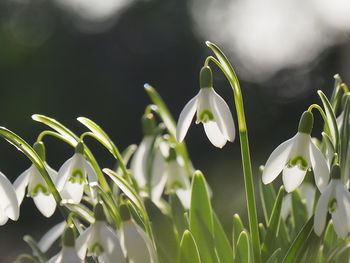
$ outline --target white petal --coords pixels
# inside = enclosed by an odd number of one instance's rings
[[[60,252],[47,261],[47,263],[60,263],[62,258],[62,252]]]
[[[184,139],[186,135],[193,118],[197,108],[197,102],[198,94],[188,102],[180,114],[179,119],[177,124],[176,135],[177,141],[180,142]]]
[[[281,216],[284,221],[285,221],[291,212],[292,208],[292,194],[289,193],[283,197],[281,211]]]
[[[347,235],[350,231],[350,194],[343,184],[339,182],[336,186],[335,191],[336,189],[336,195],[337,207],[336,211],[332,214],[332,219],[334,224],[334,228],[336,232],[341,238],[345,239]]]
[[[152,166],[151,182],[152,192],[154,187],[159,186],[160,183],[166,175],[166,166],[167,164],[163,156],[163,155],[159,149],[158,148],[155,154]],[[159,189],[159,191],[162,191],[162,189]]]
[[[60,192],[62,199],[66,200],[69,199],[73,201],[73,203],[77,203],[76,204],[80,203],[81,200],[84,192],[84,184],[81,184],[77,182],[75,183],[73,183],[69,181],[68,180],[64,186],[64,189]]]
[[[334,182],[331,182],[326,188],[324,191],[321,195],[316,206],[315,214],[314,219],[314,229],[315,233],[319,236],[321,235],[324,229],[326,223],[326,219],[328,211],[328,205],[329,201],[333,194],[334,186]]]
[[[226,137],[222,134],[216,122],[212,121],[207,121],[209,122],[203,123],[203,124],[205,131],[206,134],[211,143],[215,146],[219,148],[221,148],[225,145],[227,141]]]
[[[85,257],[88,246],[92,237],[92,236],[94,229],[94,225],[92,225],[86,229],[75,241],[77,253],[79,257],[79,258],[84,259]]]
[[[210,101],[214,115],[214,118],[217,123],[219,128],[224,135],[226,136],[227,140],[231,141],[232,142],[235,138],[235,128],[233,119],[229,108],[224,99],[221,98],[213,89],[212,92],[211,99]]]
[[[300,191],[301,195],[303,198],[305,200],[309,218],[311,217],[313,213],[316,190],[316,186],[315,188],[314,185],[310,183],[303,183],[300,187]]]
[[[326,160],[321,151],[311,142],[310,145],[310,160],[312,168],[314,172],[315,181],[317,186],[322,193],[329,181],[330,177],[330,173],[328,165]]]
[[[96,173],[94,169],[90,163],[91,162],[87,161],[84,157],[83,163],[85,170],[87,174],[89,184],[90,183],[97,183],[98,181]]]
[[[62,260],[58,262],[61,263],[81,263],[82,261],[78,256],[76,251],[75,248],[71,247],[65,247],[65,245],[62,249],[61,254],[62,252]]]
[[[304,179],[306,172],[306,170],[299,169],[297,166],[294,166],[290,168],[286,166],[283,170],[282,175],[283,183],[287,192],[291,192],[295,190],[302,182]]]
[[[0,172],[0,197],[1,207],[6,216],[13,220],[17,220],[19,216],[19,205],[16,193],[11,183],[7,178],[5,175]]]
[[[76,156],[75,154],[65,162],[61,167],[58,172],[58,176],[56,182],[56,186],[58,191],[60,191],[63,189],[64,185],[69,178],[71,173],[72,167],[75,161],[75,156]]]
[[[147,235],[143,231],[140,227],[131,221],[126,221],[122,227],[121,232],[121,239],[122,247],[124,252],[127,256],[129,260],[129,263],[154,263],[153,252],[153,247]]]
[[[152,146],[153,137],[151,136],[145,136],[144,138],[138,147],[131,161],[130,167],[133,173],[135,179],[140,187],[146,187],[147,183],[147,160],[149,155],[151,144]]]
[[[37,195],[33,197],[34,202],[37,207],[42,214],[46,217],[51,217],[55,211],[56,207],[56,202],[52,195],[52,194],[47,195],[42,193],[40,190]]]
[[[102,257],[104,260],[104,262],[112,262],[110,263],[117,262],[124,263],[126,262],[120,243],[119,239],[113,230],[108,227],[105,223],[100,223],[102,224],[100,230],[100,237],[101,237],[100,241],[104,249],[104,252]]]
[[[42,237],[38,243],[38,245],[41,251],[45,253],[46,253],[53,243],[60,237],[64,230],[66,225],[66,223],[65,221],[58,224],[53,227]]]
[[[4,210],[3,212],[1,206],[0,208],[0,226],[1,226],[7,223],[8,219],[9,219],[4,212]]]
[[[176,190],[176,193],[182,204],[185,209],[189,209],[190,208],[191,198],[191,188],[183,189],[182,190],[181,188]]]
[[[284,142],[277,147],[272,153],[268,159],[265,166],[262,176],[262,180],[264,184],[266,184],[270,183],[278,176],[285,166],[288,161],[289,155],[290,152],[294,142],[295,136],[294,137]]]
[[[26,170],[21,174],[18,176],[13,185],[16,192],[17,197],[19,204],[21,204],[23,200],[25,194],[26,188],[28,185],[31,174],[33,170],[33,166],[32,166]]]

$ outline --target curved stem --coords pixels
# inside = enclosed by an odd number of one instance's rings
[[[238,120],[241,150],[242,161],[246,195],[248,212],[250,232],[255,263],[260,263],[261,261],[259,232],[254,189],[253,179],[250,156],[249,144],[247,128],[244,111],[243,99],[239,82],[237,77],[231,65],[226,57],[220,49],[214,44],[207,41],[206,43],[213,51],[218,59],[209,56],[206,61],[213,61],[221,70],[225,75],[229,82],[233,91],[234,99]]]
[[[37,140],[37,142],[43,141],[44,136],[49,135],[57,138],[61,140],[66,142],[66,143],[70,144],[70,141],[65,138],[65,137],[58,133],[50,130],[46,130],[42,132],[38,135]]]

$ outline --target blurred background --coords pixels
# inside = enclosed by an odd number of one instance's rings
[[[258,167],[265,162],[272,150],[280,143],[295,134],[300,114],[312,103],[320,103],[316,91],[321,88],[329,96],[334,82],[333,75],[339,72],[346,83],[350,78],[350,2],[346,0],[284,0],[85,0],[0,0],[0,125],[11,129],[32,144],[44,126],[31,120],[31,114],[40,113],[55,118],[80,135],[84,130],[75,117],[87,116],[102,126],[121,150],[133,143],[139,143],[142,138],[140,119],[145,108],[150,102],[142,87],[145,82],[153,85],[164,99],[176,119],[184,106],[198,91],[198,73],[210,51],[205,45],[205,39],[217,43],[229,57],[241,81],[250,138],[253,167],[256,184],[259,178]],[[214,208],[224,223],[227,231],[231,231],[230,222],[234,212],[246,217],[243,179],[241,169],[239,142],[229,143],[221,150],[214,148],[207,139],[201,125],[193,125],[185,138],[195,167],[203,171],[213,191]],[[0,228],[0,262],[12,262],[20,252],[30,252],[22,239],[23,235],[30,234],[37,240],[55,223],[61,220],[59,213],[49,219],[45,219],[34,206],[31,199],[25,199],[21,207],[21,215],[18,222],[9,222]],[[30,166],[29,160],[3,140],[0,144],[0,169],[13,182],[18,175]],[[48,163],[57,170],[73,153],[73,149],[53,138],[46,137]],[[215,89],[229,104],[235,116],[231,90],[222,73],[213,66]],[[99,144],[88,140],[102,167],[113,166],[113,160]],[[317,114],[313,136],[318,136],[321,119]]]

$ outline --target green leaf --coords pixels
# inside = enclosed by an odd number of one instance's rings
[[[327,123],[325,123],[325,131],[330,137],[332,141],[335,146],[336,151],[339,152],[339,131],[337,125],[335,114],[331,105],[328,99],[323,92],[319,90],[318,92],[317,92],[323,104],[325,111],[327,119]]]
[[[299,190],[297,190],[292,192],[292,213],[294,224],[294,230],[297,234],[308,220],[308,213],[306,205],[300,194]]]
[[[48,260],[46,256],[40,249],[36,241],[29,235],[25,235],[23,238],[24,241],[29,245],[33,252],[33,255],[37,257],[40,263],[44,263]]]
[[[234,259],[233,252],[232,248],[220,222],[218,218],[215,213],[213,213],[213,217],[214,235],[214,240],[217,253],[220,262],[233,262]]]
[[[334,111],[335,112],[336,112],[338,107],[341,102],[342,95],[344,94],[344,93],[341,87],[342,81],[342,80],[339,74],[335,74],[337,75],[334,75],[334,80],[335,80],[334,84],[334,88],[332,94],[330,102]]]
[[[29,254],[24,253],[22,254],[21,254],[16,258],[15,263],[40,263],[40,261],[35,257]]]
[[[279,230],[280,216],[282,204],[282,202],[284,195],[285,191],[283,186],[281,186],[276,199],[269,222],[267,227],[266,236],[261,249],[262,253],[262,257],[265,261],[273,252],[276,248],[276,246],[277,234]]]
[[[201,262],[197,246],[195,241],[190,231],[186,230],[185,231],[182,237],[180,245],[180,256],[179,263],[201,263]]]
[[[274,188],[272,184],[263,185],[262,181],[260,179],[259,181],[259,189],[261,201],[265,219],[266,225],[268,224],[273,208],[276,198],[276,193]]]
[[[261,223],[259,223],[259,229],[260,239],[263,240],[266,238],[266,230],[265,226]]]
[[[343,124],[341,128],[340,137],[341,135],[340,148],[340,159],[341,173],[344,177],[346,167],[346,163],[348,158],[347,156],[348,154],[349,142],[350,134],[349,136],[350,130],[350,120],[349,122],[350,114],[350,100],[349,96],[344,96],[346,97],[345,102],[344,113],[343,120]]]
[[[170,217],[162,213],[159,209],[150,199],[145,199],[145,206],[148,213],[154,238],[156,245],[159,257],[161,262],[172,263],[170,262],[176,263],[179,249],[179,241],[175,233],[174,225]]]
[[[233,255],[235,256],[236,252],[237,254],[237,249],[236,249],[239,236],[244,229],[243,223],[242,222],[238,214],[234,214],[233,219],[233,230],[232,239],[233,247]]]
[[[279,248],[275,250],[271,256],[270,256],[266,262],[267,263],[276,263],[280,262],[280,261],[279,257],[281,253],[281,249]]]
[[[61,205],[66,207],[69,208],[70,211],[81,219],[90,224],[94,223],[95,221],[94,217],[93,212],[88,209],[87,207],[80,203],[78,204],[71,202],[73,201],[67,200],[63,200],[61,203]]]
[[[213,239],[214,235],[213,230],[213,216],[206,182],[203,175],[200,171],[195,171],[192,181],[191,202],[189,214],[190,222],[190,230],[197,244],[202,263],[208,263],[215,262],[215,251],[213,245]]]
[[[185,214],[185,210],[181,202],[178,197],[175,193],[171,193],[169,196],[169,202],[170,204],[172,217],[174,221],[175,226],[179,235],[180,238],[181,236],[181,234],[184,233],[185,230],[189,228],[188,222],[186,219]]]
[[[307,249],[308,240],[310,235],[313,230],[314,217],[312,216],[307,222],[301,230],[293,242],[286,254],[283,260],[283,263],[291,263],[298,262],[296,261],[299,255],[303,253],[303,251]]]
[[[329,253],[329,252],[339,241],[339,240],[336,233],[335,233],[333,225],[333,221],[329,220],[324,236],[324,250],[325,254]]]
[[[252,263],[251,250],[249,239],[248,232],[247,234],[246,230],[243,230],[240,234],[238,238],[237,247],[237,251],[234,263]]]

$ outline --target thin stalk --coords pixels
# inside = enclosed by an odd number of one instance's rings
[[[231,65],[226,57],[222,52],[215,44],[209,42],[205,42],[214,52],[218,58],[218,60],[213,57],[207,57],[206,63],[213,61],[223,72],[228,80],[233,91],[234,99],[238,120],[239,131],[241,150],[242,161],[246,196],[248,212],[250,232],[255,263],[260,263],[261,261],[259,232],[255,198],[253,179],[251,164],[248,135],[247,127],[245,118],[243,100],[240,85],[237,77]]]

